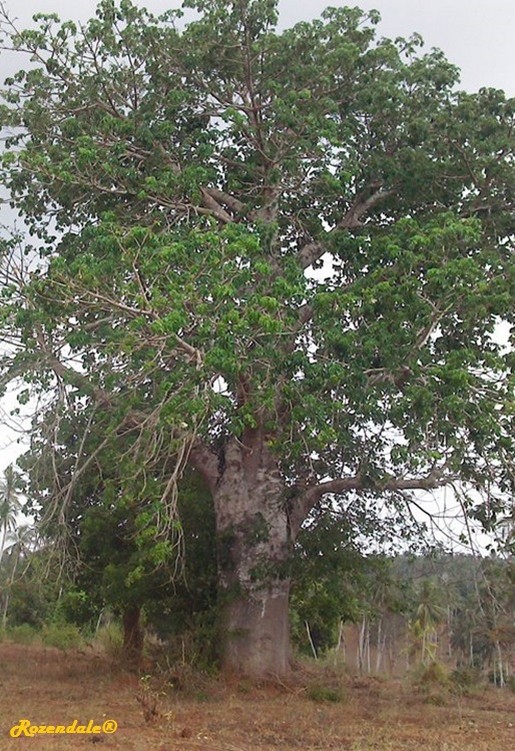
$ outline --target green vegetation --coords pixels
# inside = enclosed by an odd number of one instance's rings
[[[344,699],[344,693],[342,689],[337,689],[325,686],[317,685],[312,685],[307,688],[306,696],[314,702],[333,702],[331,703],[342,702]]]
[[[295,651],[303,659],[316,657],[318,666],[329,666],[329,673],[340,677],[335,685],[308,681],[308,696],[315,701],[341,701],[341,673],[357,672],[363,675],[408,675],[418,689],[436,702],[454,693],[466,696],[488,681],[498,686],[512,686],[512,664],[515,642],[513,585],[513,562],[436,553],[430,555],[366,556],[353,549],[351,555],[343,544],[341,557],[329,576],[330,565],[314,566],[321,556],[315,545],[308,565],[307,548],[298,549],[299,568],[293,574],[291,625]],[[143,608],[143,624],[152,636],[144,652],[171,673],[173,685],[185,688],[197,681],[195,674],[216,672],[220,657],[214,575],[205,583],[204,555],[187,556],[189,574],[180,588],[149,599]],[[121,610],[99,617],[96,610],[85,608],[90,595],[78,591],[74,582],[56,588],[48,578],[45,583],[46,603],[37,620],[27,618],[39,580],[42,552],[26,553],[23,561],[24,573],[10,585],[7,626],[2,632],[2,639],[27,644],[36,642],[66,650],[91,642],[117,662],[126,660]],[[344,642],[356,635],[355,654]],[[98,592],[92,589],[91,598],[98,598]]]
[[[71,650],[79,648],[83,642],[83,638],[77,626],[73,624],[54,624],[47,624],[42,631],[42,641],[45,646],[49,646],[56,647],[63,650]]]
[[[409,530],[416,495],[451,487],[468,518],[512,545],[514,470],[513,349],[496,340],[496,326],[514,321],[512,102],[499,90],[459,91],[458,72],[439,50],[425,51],[419,37],[391,40],[381,37],[378,13],[330,7],[320,19],[279,32],[275,0],[187,0],[183,7],[197,10],[196,19],[183,25],[180,10],[156,18],[128,0],[101,0],[94,18],[81,27],[41,13],[28,31],[2,24],[2,46],[30,54],[31,66],[12,75],[0,93],[0,126],[6,135],[0,157],[0,179],[28,234],[3,237],[0,329],[9,346],[0,362],[0,384],[17,384],[20,409],[37,399],[29,450],[20,463],[27,510],[34,514],[42,545],[10,546],[1,561],[4,622],[15,623],[25,598],[16,584],[22,558],[33,568],[21,578],[34,583],[40,559],[62,578],[48,595],[63,617],[91,627],[107,605],[123,620],[125,655],[137,663],[141,656],[144,620],[170,635],[204,633],[204,642],[216,642],[223,669],[262,678],[289,673],[289,619],[298,643],[309,634],[315,654],[337,643],[344,620],[359,623],[359,668],[379,671],[386,658],[387,621],[410,622],[407,660],[432,664],[442,626],[463,619],[457,653],[491,663],[495,683],[506,683],[505,653],[511,638],[504,590],[513,568],[495,562],[481,573],[474,601],[460,596],[461,614],[435,596],[442,590],[428,577],[407,598],[405,578],[391,573],[389,530]],[[7,477],[0,517],[2,541],[9,536],[15,495]],[[53,621],[38,601],[33,624]],[[384,555],[368,555],[370,539]],[[471,602],[482,603],[469,622]],[[193,651],[212,656],[210,645]]]

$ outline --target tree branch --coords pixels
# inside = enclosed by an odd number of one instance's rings
[[[91,383],[89,379],[85,376],[71,367],[67,366],[58,359],[45,340],[43,332],[38,325],[35,333],[37,342],[45,364],[55,373],[57,377],[77,388],[81,389],[94,396],[99,403],[105,406],[112,406],[112,396],[106,391]]]
[[[209,187],[204,189],[203,188],[203,193],[207,193],[213,200],[217,202],[218,206],[224,205],[231,209],[234,213],[240,214],[244,212],[245,208],[245,204],[241,201],[233,196],[217,188]]]
[[[233,222],[233,219],[214,197],[213,198],[212,192],[204,188],[200,188],[205,207],[211,211],[213,216],[214,216],[225,224],[229,224]]]
[[[290,524],[295,535],[313,507],[327,494],[342,494],[353,490],[358,492],[368,490],[378,491],[432,490],[452,483],[460,479],[458,475],[446,474],[444,468],[433,468],[427,476],[410,478],[396,478],[392,476],[387,477],[383,482],[371,485],[369,480],[358,474],[353,477],[344,477],[323,481],[305,490],[297,499],[290,511]]]
[[[327,241],[333,234],[339,230],[345,229],[349,230],[358,229],[363,226],[363,217],[378,203],[384,199],[394,194],[395,190],[383,190],[378,182],[373,182],[368,186],[368,190],[361,192],[353,202],[348,210],[332,230],[328,231],[323,241],[314,241],[307,244],[300,249],[297,257],[302,268],[305,269],[321,258],[321,257],[327,249]],[[373,189],[372,194],[365,198],[365,194],[371,189]]]

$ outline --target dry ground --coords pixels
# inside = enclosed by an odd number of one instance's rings
[[[115,670],[106,659],[95,654],[73,653],[65,654],[50,648],[0,643],[0,751],[31,749],[54,751],[97,748],[106,750],[141,751],[321,751],[333,749],[345,751],[507,751],[515,747],[515,694],[490,688],[471,697],[457,697],[437,692],[428,697],[400,684],[375,680],[347,681],[341,702],[314,702],[303,685],[257,688],[245,683],[209,682],[202,686],[198,684],[188,692],[164,692],[165,678],[153,681]],[[118,730],[112,735],[54,735],[12,738],[9,729],[25,717],[35,724],[70,724],[75,718],[86,725],[90,719],[99,724],[110,718],[118,722]],[[152,714],[155,703],[155,713],[147,722],[144,715]]]

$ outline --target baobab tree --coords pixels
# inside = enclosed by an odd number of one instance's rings
[[[10,131],[3,153],[3,182],[38,243],[24,250],[42,258],[20,284],[8,277],[2,305],[3,325],[19,346],[3,363],[4,378],[25,377],[29,391],[54,392],[51,423],[42,413],[33,423],[34,442],[49,434],[59,449],[63,420],[92,426],[97,446],[81,435],[75,444],[73,485],[101,454],[118,466],[122,477],[113,505],[150,493],[154,515],[149,525],[158,540],[174,531],[178,479],[187,465],[202,473],[214,503],[225,668],[258,676],[287,672],[289,661],[288,609],[290,552],[302,524],[323,498],[363,497],[408,505],[413,492],[427,492],[460,482],[489,487],[490,510],[512,485],[513,430],[509,380],[511,357],[491,336],[499,320],[513,320],[512,210],[513,206],[513,105],[501,91],[458,92],[458,72],[439,51],[424,52],[419,38],[393,41],[376,36],[378,15],[353,8],[328,9],[319,20],[277,32],[277,7],[271,0],[188,0],[199,16],[183,27],[175,10],[158,19],[128,2],[102,1],[93,20],[81,27],[42,15],[36,30],[18,31],[4,18],[4,43],[31,56],[31,68],[14,76],[3,91],[2,126]],[[65,521],[71,488],[56,487],[46,502]]]

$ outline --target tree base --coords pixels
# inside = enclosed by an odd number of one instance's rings
[[[261,591],[252,597],[240,598],[231,602],[227,607],[224,620],[224,650],[222,658],[222,666],[225,673],[236,674],[260,680],[273,680],[288,674],[290,670],[290,648],[288,603],[289,583],[285,583],[271,591]]]

